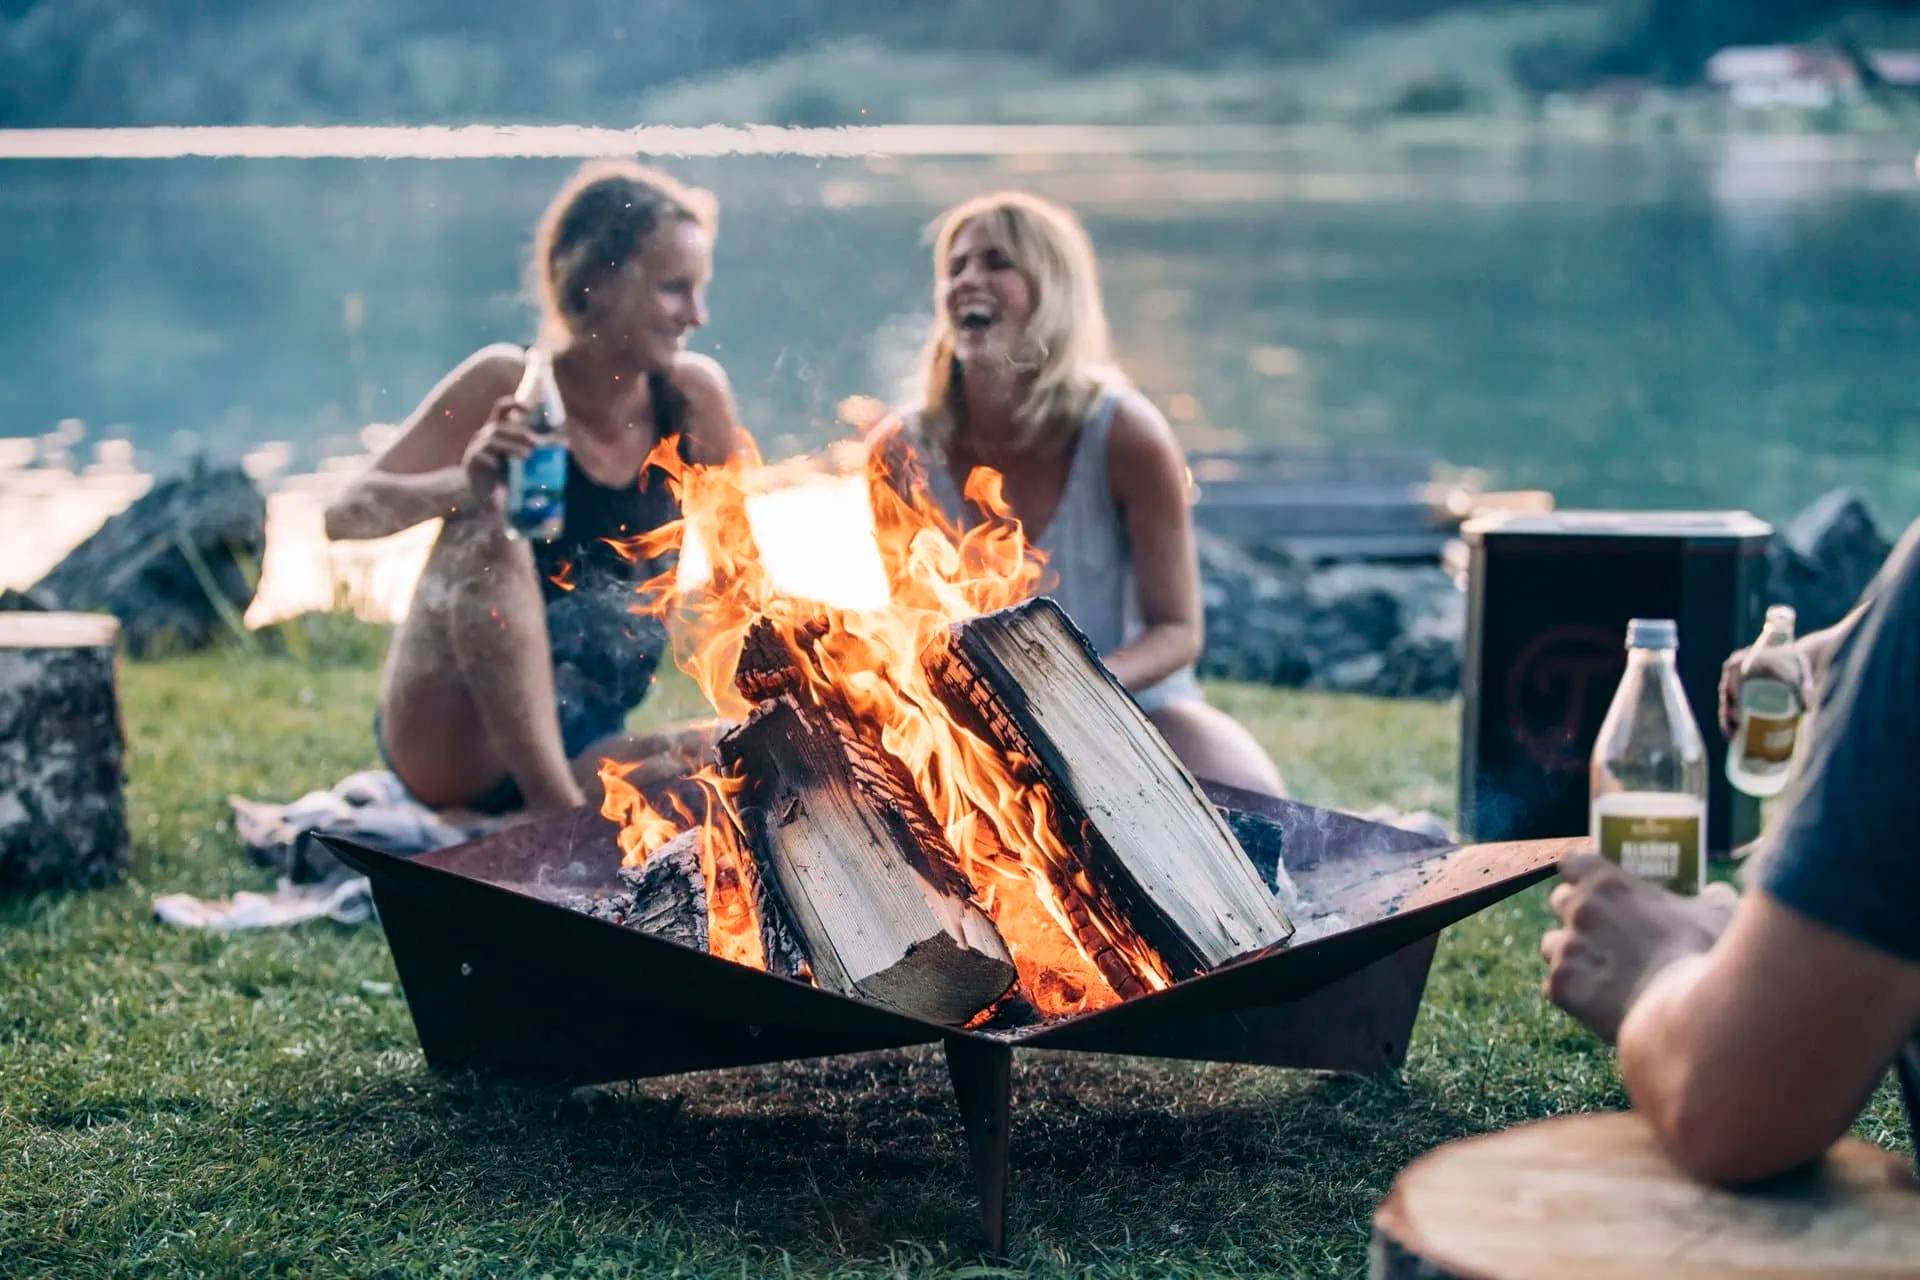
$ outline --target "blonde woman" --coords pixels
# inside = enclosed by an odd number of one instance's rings
[[[622,559],[605,541],[649,531],[679,514],[662,476],[645,473],[645,461],[658,440],[676,434],[689,461],[720,462],[736,445],[735,412],[725,376],[716,362],[685,350],[686,337],[704,323],[717,209],[711,196],[638,164],[602,162],[583,166],[550,202],[536,231],[531,274],[542,314],[540,342],[549,351],[569,422],[565,528],[551,543],[510,536],[503,515],[503,478],[508,459],[527,455],[533,441],[526,413],[512,400],[527,354],[508,343],[481,348],[446,375],[406,420],[395,442],[328,507],[328,537],[373,539],[439,516],[445,520],[406,618],[390,648],[373,729],[380,753],[408,790],[426,804],[495,813],[556,810],[580,804],[591,792],[600,755],[636,760],[659,744],[624,737],[626,713],[644,697],[666,643],[658,624],[630,613],[635,578],[649,569]]]
[[[934,318],[905,425],[880,447],[918,462],[935,500],[963,525],[979,517],[961,497],[970,471],[985,466],[1004,475],[1004,496],[1058,581],[1043,585],[1088,636],[1108,666],[1197,776],[1278,795],[1283,783],[1273,763],[1245,728],[1206,703],[1193,671],[1202,643],[1202,613],[1184,456],[1166,420],[1114,365],[1091,242],[1071,211],[1029,194],[1001,191],[950,208],[938,221],[934,249]]]

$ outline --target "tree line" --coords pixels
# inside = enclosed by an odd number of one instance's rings
[[[1131,65],[1206,65],[1309,59],[1355,28],[1427,18],[1444,10],[1500,7],[1489,0],[993,0],[545,0],[538,5],[487,0],[333,0],[325,5],[229,0],[0,0],[0,124],[11,126],[260,123],[420,123],[496,119],[629,123],[649,90],[837,39],[868,37],[890,48],[1029,55],[1071,71]],[[1523,86],[1544,91],[1611,75],[1642,75],[1677,84],[1695,79],[1706,56],[1727,43],[1785,39],[1854,9],[1911,10],[1915,0],[1844,3],[1827,0],[1599,0],[1609,11],[1601,38],[1514,50],[1513,71]]]

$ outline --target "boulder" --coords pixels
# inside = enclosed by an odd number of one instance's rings
[[[99,529],[50,571],[31,591],[35,603],[63,610],[109,612],[119,619],[129,650],[137,655],[165,647],[200,648],[236,622],[250,602],[265,543],[265,502],[242,470],[197,465],[187,474],[159,484]]]
[[[1307,687],[1394,697],[1447,697],[1458,690],[1465,615],[1464,597],[1449,575],[1437,565],[1351,563],[1330,565],[1313,572],[1307,583],[1307,597],[1311,606],[1306,625],[1312,674]]]
[[[1316,567],[1280,558],[1259,559],[1220,539],[1201,533],[1198,540],[1207,641],[1199,669],[1206,676],[1280,685],[1391,696],[1448,697],[1458,689],[1464,621],[1464,598],[1450,577],[1437,565],[1342,563]]]
[[[1880,531],[1861,493],[1842,487],[1824,494],[1795,517],[1769,547],[1770,601],[1791,604],[1797,612],[1797,629],[1801,634],[1833,625],[1851,609],[1890,553],[1890,544]]]
[[[1292,565],[1262,563],[1221,539],[1201,532],[1197,537],[1207,646],[1199,665],[1202,674],[1218,678],[1288,686],[1303,685],[1310,676],[1305,638],[1305,574]]]

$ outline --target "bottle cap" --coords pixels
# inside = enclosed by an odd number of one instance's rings
[[[1628,648],[1664,650],[1673,650],[1678,648],[1677,625],[1672,619],[1657,619],[1637,618],[1629,621],[1626,642]]]
[[[1771,605],[1766,611],[1765,620],[1767,624],[1777,629],[1788,630],[1793,628],[1797,620],[1797,615],[1793,606],[1784,604]]]

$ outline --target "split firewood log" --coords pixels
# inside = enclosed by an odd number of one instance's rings
[[[1294,928],[1200,785],[1147,717],[1102,665],[1087,640],[1053,601],[1044,597],[955,625],[950,643],[927,655],[929,673],[952,714],[968,719],[1050,790],[1060,812],[1063,843],[1083,851],[1089,873],[1122,907],[1130,923],[1157,949],[1176,978],[1203,973],[1236,958],[1288,940]]]
[[[773,898],[803,944],[818,984],[945,1024],[961,1024],[1004,994],[1017,976],[1004,942],[956,872],[938,828],[911,790],[900,788],[885,761],[863,756],[851,727],[825,707],[805,708],[784,695],[765,704],[720,743],[721,759],[747,780],[738,806],[750,845]]]

